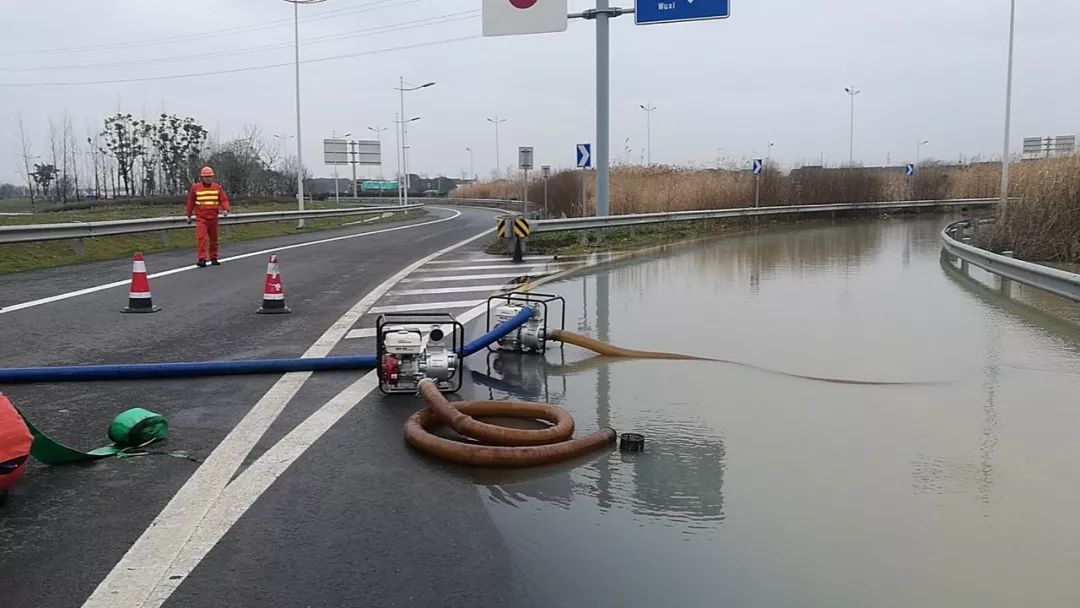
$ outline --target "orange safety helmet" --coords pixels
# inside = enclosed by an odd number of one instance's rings
[[[208,166],[204,166],[200,171],[200,177],[214,177],[214,172],[212,168]]]

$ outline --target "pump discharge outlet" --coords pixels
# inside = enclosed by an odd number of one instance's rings
[[[385,394],[402,393],[417,393],[419,381],[426,378],[433,380],[441,392],[453,392],[461,388],[460,362],[456,353],[461,351],[464,340],[464,327],[448,313],[399,313],[379,316],[376,325],[376,356],[378,364],[377,372],[380,390]]]

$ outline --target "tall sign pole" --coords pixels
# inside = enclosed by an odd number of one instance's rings
[[[596,36],[596,84],[597,88],[596,103],[596,147],[595,152],[597,163],[597,191],[596,216],[606,216],[610,215],[609,176],[610,118],[609,110],[610,106],[610,9],[609,0],[597,0],[596,15],[597,19]]]

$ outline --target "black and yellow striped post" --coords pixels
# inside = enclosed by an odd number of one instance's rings
[[[501,239],[508,238],[506,217],[501,217],[497,219],[497,239]]]
[[[523,262],[523,257],[524,239],[528,237],[530,233],[530,227],[527,219],[521,216],[513,217],[512,230],[514,240],[513,257],[513,262]]]

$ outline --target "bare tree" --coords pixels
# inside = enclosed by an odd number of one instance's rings
[[[19,156],[22,162],[22,167],[24,175],[30,195],[31,203],[31,208],[33,208],[35,203],[35,194],[33,173],[31,170],[32,151],[31,142],[25,130],[21,114],[17,114],[18,127],[19,131]]]
[[[79,156],[79,144],[74,135],[69,114],[65,108],[64,119],[64,130],[65,150],[69,152],[70,156],[70,166],[72,173],[73,193],[76,201],[81,199],[78,174]]]
[[[61,200],[61,185],[66,179],[66,174],[63,167],[63,159],[61,158],[60,133],[57,129],[53,120],[50,116],[48,133],[49,141],[50,164],[57,170],[57,174],[44,182],[56,184],[56,200]],[[66,202],[66,196],[63,196],[63,202]],[[44,191],[48,194],[48,188]]]

